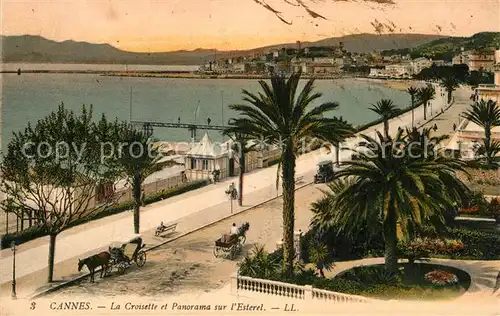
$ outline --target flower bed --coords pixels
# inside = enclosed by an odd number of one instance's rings
[[[351,284],[347,291],[340,291],[346,293],[381,299],[397,299],[401,300],[410,299],[429,300],[450,299],[454,299],[466,292],[471,283],[471,278],[466,272],[456,268],[447,266],[423,263],[416,264],[399,264],[399,275],[389,277],[385,272],[385,266],[381,264],[357,267],[343,272],[336,276],[333,280],[342,280]]]
[[[446,271],[440,270],[435,270],[425,274],[425,279],[431,282],[432,284],[440,286],[444,286],[448,284],[454,284],[458,283],[458,279],[456,275],[452,273]]]
[[[466,208],[459,208],[459,214],[465,213],[466,214],[478,214],[479,208],[480,207],[475,206],[474,207]]]

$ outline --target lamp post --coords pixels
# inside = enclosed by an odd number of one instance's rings
[[[11,249],[13,253],[13,270],[12,289],[12,298],[13,300],[17,299],[16,289],[16,285],[15,266],[15,259],[16,249],[16,245],[15,241],[12,241],[11,244]]]

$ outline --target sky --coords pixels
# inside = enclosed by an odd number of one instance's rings
[[[316,40],[357,33],[411,33],[467,36],[484,31],[500,31],[500,0],[393,0],[395,4],[383,4],[377,3],[391,0],[316,0],[1,0],[0,35],[39,35],[56,41],[71,40],[98,43],[108,43],[123,50],[149,52],[204,48],[216,48],[220,50],[245,49],[274,44]],[[325,18],[313,18],[303,6],[292,6],[286,2],[294,4],[301,3]],[[286,23],[279,19],[276,14],[265,8],[265,4],[273,8]]]

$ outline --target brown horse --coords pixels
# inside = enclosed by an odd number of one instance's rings
[[[93,283],[94,281],[94,273],[96,268],[100,266],[101,268],[101,274],[100,276],[102,279],[104,274],[105,276],[110,260],[111,256],[109,252],[104,251],[100,253],[86,258],[82,260],[79,259],[78,264],[78,271],[80,272],[83,266],[86,265],[90,272],[90,282]]]

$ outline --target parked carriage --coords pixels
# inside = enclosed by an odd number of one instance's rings
[[[130,267],[134,261],[138,267],[142,267],[146,261],[146,254],[144,250],[145,244],[143,244],[142,235],[135,235],[131,237],[123,239],[124,240],[113,242],[109,247],[109,252],[111,256],[110,263],[108,267],[107,273],[111,273],[114,267],[120,275],[122,274]]]
[[[326,160],[317,164],[317,172],[315,176],[314,177],[314,183],[327,183],[332,181],[334,176],[334,172],[333,163],[331,160]]]
[[[249,223],[245,223],[238,228],[238,233],[233,235],[225,234],[215,241],[214,252],[214,257],[219,258],[234,259],[241,251],[243,246],[246,241],[246,233],[249,228]]]

